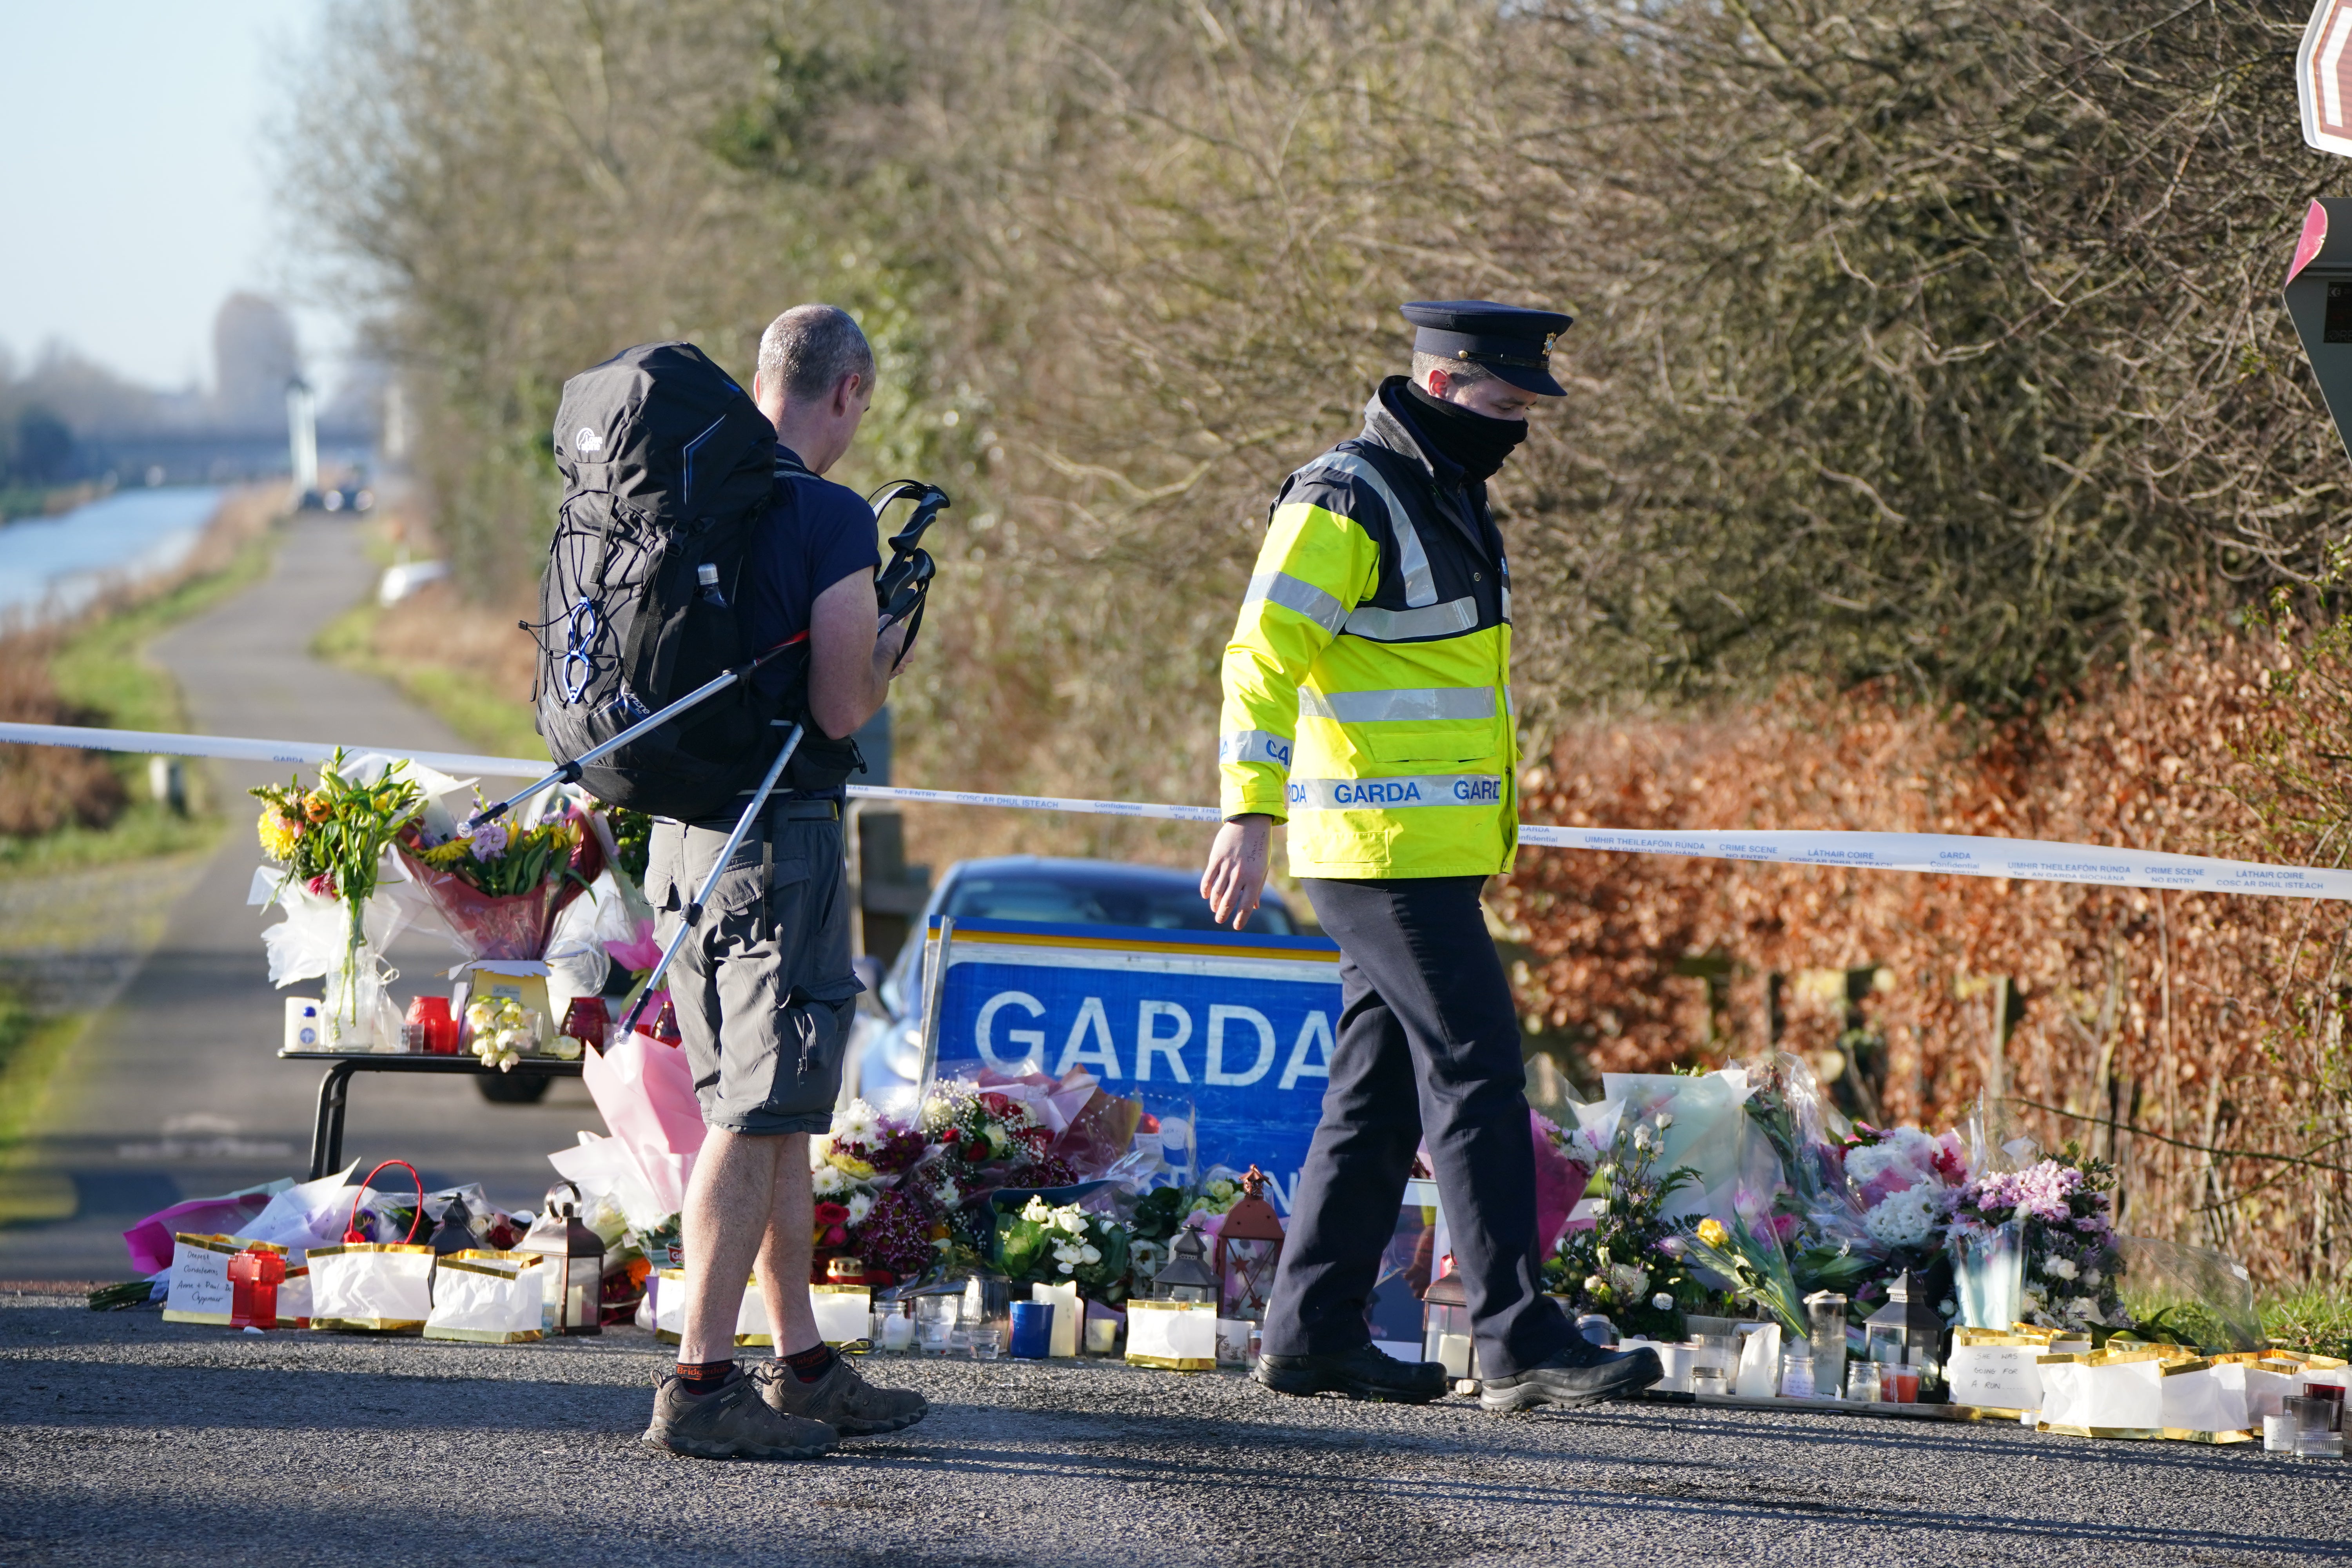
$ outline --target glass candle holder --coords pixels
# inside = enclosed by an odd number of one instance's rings
[[[1780,1370],[1780,1393],[1782,1397],[1793,1399],[1811,1399],[1814,1395],[1814,1362],[1810,1352],[1792,1352],[1782,1353]]]
[[[938,1355],[948,1354],[952,1331],[957,1325],[960,1314],[961,1296],[941,1293],[917,1296],[916,1336],[921,1353]]]
[[[2320,1401],[2330,1407],[2328,1425],[2330,1430],[2339,1432],[2343,1430],[2342,1419],[2347,1391],[2344,1387],[2331,1384],[2307,1382],[2302,1384],[2303,1396]]]
[[[2297,1421],[2294,1414],[2281,1413],[2263,1417],[2263,1446],[2266,1452],[2294,1454],[2296,1448]]]
[[[1851,1363],[1848,1369],[1847,1398],[1855,1403],[1874,1403],[1880,1400],[1880,1374],[1882,1370],[1879,1364],[1864,1361]]]
[[[2340,1432],[2323,1429],[2306,1429],[2297,1433],[2295,1452],[2297,1458],[2309,1460],[2323,1459],[2340,1460],[2344,1455],[2344,1436]]]
[[[1918,1367],[1907,1363],[1898,1364],[1883,1363],[1878,1366],[1881,1402],[1903,1404],[1918,1403],[1920,1374]]]
[[[1729,1378],[1724,1372],[1709,1368],[1695,1371],[1691,1378],[1691,1391],[1696,1397],[1727,1397],[1729,1391]]]
[[[982,1324],[968,1331],[971,1352],[974,1360],[993,1361],[1001,1356],[1003,1346],[1003,1333],[992,1324]]]

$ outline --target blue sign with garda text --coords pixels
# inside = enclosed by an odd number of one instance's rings
[[[940,1079],[974,1076],[983,1068],[1001,1074],[1090,1072],[1111,1092],[1140,1100],[1169,1133],[1169,1163],[1202,1173],[1220,1163],[1240,1171],[1254,1163],[1269,1176],[1271,1196],[1286,1215],[1328,1084],[1339,1005],[1338,948],[1326,940],[1224,932],[971,920],[955,922],[940,1013],[937,1071]]]

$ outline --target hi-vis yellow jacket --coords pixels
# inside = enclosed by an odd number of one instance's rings
[[[1516,847],[1516,738],[1508,690],[1510,637],[1507,563],[1480,483],[1462,484],[1458,467],[1424,450],[1406,422],[1403,377],[1390,377],[1367,405],[1365,430],[1290,476],[1275,501],[1266,537],[1223,660],[1220,752],[1223,814],[1288,819],[1290,870],[1299,878],[1370,879],[1490,874],[1510,868]]]

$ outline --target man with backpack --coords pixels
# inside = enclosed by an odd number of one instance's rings
[[[763,335],[750,401],[767,424],[755,467],[734,432],[750,428],[740,392],[688,344],[632,350],[568,384],[556,447],[573,492],[550,568],[550,610],[572,616],[566,653],[551,655],[541,682],[572,680],[584,708],[597,681],[598,604],[656,604],[614,645],[621,679],[603,705],[626,716],[667,698],[701,642],[730,648],[805,650],[759,670],[734,701],[678,721],[677,752],[651,758],[634,783],[679,809],[656,815],[646,888],[666,942],[684,921],[695,926],[668,976],[707,1129],[681,1216],[689,1279],[677,1369],[659,1376],[646,1445],[698,1458],[803,1458],[831,1450],[838,1438],[901,1430],[928,1413],[919,1394],[874,1388],[819,1338],[809,1299],[813,1216],[808,1135],[829,1128],[856,995],[843,847],[843,783],[856,759],[847,738],[883,706],[908,634],[903,621],[877,634],[876,515],[855,492],[823,478],[848,449],[873,394],[874,356],[853,318],[832,306],[803,305],[778,316]],[[701,909],[688,909],[795,721],[804,738]],[[747,1373],[735,1367],[735,1333],[746,1278],[754,1274],[768,1308],[776,1357]],[[673,520],[644,554],[645,598],[610,594],[614,545],[650,515]],[[677,453],[674,471],[649,458],[639,479],[615,478],[633,440]],[[764,500],[730,510],[719,498],[765,482]],[[627,678],[632,668],[668,673],[643,693]],[[640,437],[666,418],[677,439]]]

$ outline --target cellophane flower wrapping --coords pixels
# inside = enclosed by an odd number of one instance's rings
[[[550,860],[544,877],[526,891],[501,895],[487,894],[459,871],[436,868],[425,856],[450,841],[433,842],[429,826],[405,830],[395,847],[406,873],[446,924],[461,946],[473,959],[539,961],[544,957],[558,914],[591,884],[603,868],[603,856],[596,836],[584,830],[583,813],[568,805],[562,815],[573,841],[568,854]]]

